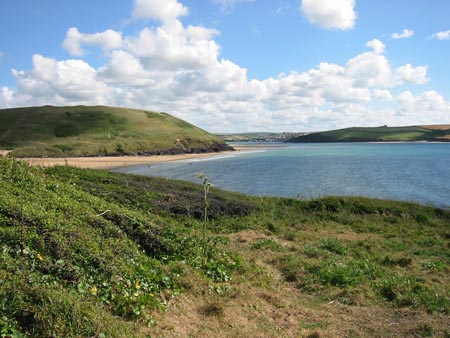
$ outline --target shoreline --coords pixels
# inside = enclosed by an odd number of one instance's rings
[[[45,167],[49,167],[59,165],[67,165],[81,168],[100,169],[116,169],[130,166],[161,163],[186,160],[200,158],[204,158],[220,156],[264,149],[267,147],[253,145],[251,146],[234,146],[235,151],[226,151],[210,153],[183,154],[171,155],[130,156],[110,156],[88,157],[42,158],[17,158],[17,160],[28,162],[30,164]],[[7,155],[1,153],[0,155]]]

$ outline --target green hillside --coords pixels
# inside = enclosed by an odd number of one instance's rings
[[[212,188],[204,200],[204,187],[184,182],[65,167],[44,168],[30,167],[24,162],[0,157],[0,321],[0,337],[343,337],[450,337],[450,211],[408,203],[359,198],[329,197],[306,201],[292,199],[251,197]]]
[[[450,129],[443,130],[433,129],[428,129],[424,127],[413,126],[407,127],[391,127],[383,126],[381,127],[356,127],[327,131],[309,134],[290,139],[288,142],[382,142],[405,141],[447,141],[446,136],[450,135]]]
[[[18,108],[0,110],[0,149],[11,149],[16,157],[46,157],[138,154],[181,153],[219,151],[228,148],[221,139],[184,121],[164,113],[158,113],[141,110],[100,106],[84,106],[64,107],[44,106],[40,107]]]

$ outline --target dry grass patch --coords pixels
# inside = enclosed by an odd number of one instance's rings
[[[450,124],[444,124],[440,125],[427,125],[419,126],[419,127],[432,130],[449,130],[450,128]]]
[[[265,249],[259,250],[256,258],[252,247],[254,243],[271,237],[253,230],[245,230],[228,236],[230,240],[229,248],[249,261],[252,267],[247,267],[246,272],[241,275],[234,275],[227,291],[219,294],[214,291],[215,285],[206,285],[204,281],[192,279],[190,290],[184,295],[170,302],[167,313],[160,317],[157,326],[150,331],[157,336],[172,337],[326,337],[448,337],[450,320],[449,316],[432,314],[407,308],[399,309],[379,304],[366,297],[369,290],[344,291],[336,289],[332,301],[326,300],[313,294],[303,292],[292,283],[286,282],[280,271],[271,262],[274,256],[280,253]],[[338,237],[343,240],[364,240],[367,236],[349,233]]]

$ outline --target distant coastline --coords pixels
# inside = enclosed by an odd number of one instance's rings
[[[312,133],[299,136],[286,140],[286,142],[293,143],[318,143],[341,142],[450,142],[450,125],[418,126],[390,127],[385,125],[377,127],[355,127]]]

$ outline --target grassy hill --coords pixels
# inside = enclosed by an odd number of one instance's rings
[[[0,333],[2,337],[343,337],[450,337],[450,211],[408,203],[360,198],[329,197],[306,201],[292,199],[252,197],[211,188],[208,196],[207,223],[204,223],[204,188],[200,186],[184,182],[65,167],[48,168],[30,167],[22,162],[0,157],[0,178],[2,189],[0,197]]]
[[[405,141],[448,141],[450,134],[450,126],[443,128],[437,128],[437,126],[429,126],[391,127],[383,126],[381,127],[356,127],[327,131],[314,133],[293,138],[287,141],[290,142],[382,142]]]
[[[41,107],[16,108],[0,110],[0,149],[12,149],[15,157],[45,157],[108,155],[135,154],[139,153],[143,154],[204,152],[224,150],[228,148],[221,139],[184,121],[164,113],[158,113],[141,110],[100,106],[84,106],[64,107],[45,106]]]

